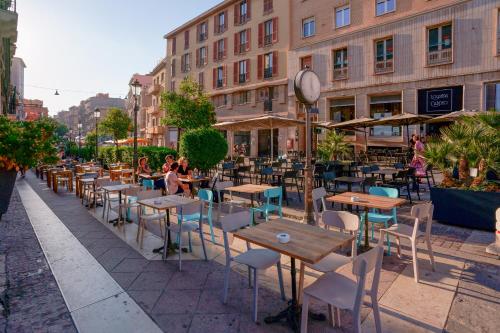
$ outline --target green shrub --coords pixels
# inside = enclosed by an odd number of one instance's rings
[[[132,166],[133,162],[133,147],[123,146],[125,147],[99,147],[99,157],[103,162],[105,166],[114,163],[120,162],[127,163]],[[138,159],[144,156],[148,158],[148,163],[152,170],[159,170],[164,163],[165,156],[170,155],[176,156],[177,155],[176,151],[166,147],[158,147],[147,146],[143,147],[138,147]]]
[[[228,146],[226,141],[220,132],[212,128],[201,128],[199,129],[189,130],[182,135],[180,142],[180,154],[188,159],[191,167],[206,171],[217,165],[226,155],[228,150]]]

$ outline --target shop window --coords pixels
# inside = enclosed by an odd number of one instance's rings
[[[493,83],[487,83],[485,86],[485,110],[493,110],[500,111],[500,82],[495,82]]]
[[[370,117],[376,119],[380,119],[394,115],[401,114],[402,108],[401,95],[397,95],[383,96],[372,96],[370,100]],[[401,136],[401,126],[384,126],[375,126],[370,129],[370,135],[376,137],[382,137]]]
[[[236,131],[235,130],[233,139],[234,141],[233,152],[236,154],[241,155],[248,156],[251,154],[250,153],[251,131]]]
[[[305,69],[307,68],[312,69],[312,56],[310,55],[308,56],[307,56],[300,58],[301,68],[301,69]]]
[[[330,100],[330,121],[337,123],[343,122],[355,119],[355,100],[353,96],[348,98],[334,99]],[[349,131],[345,133],[348,135],[354,135],[354,131]]]
[[[348,73],[348,63],[347,48],[341,48],[343,49],[334,50],[333,53],[333,79],[336,80],[347,79]]]
[[[393,54],[393,41],[392,37],[387,38],[375,41],[375,66],[374,66],[376,74],[381,74],[385,73],[392,72],[394,67]]]
[[[430,28],[427,29],[427,65],[435,65],[451,63],[453,58],[452,37],[452,25],[450,23]]]

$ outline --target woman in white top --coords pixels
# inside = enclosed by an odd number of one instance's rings
[[[165,177],[166,187],[169,195],[184,193],[183,185],[181,181],[179,179],[177,175],[177,170],[179,166],[180,165],[176,162],[175,162],[170,165],[170,169],[168,173],[167,173]]]

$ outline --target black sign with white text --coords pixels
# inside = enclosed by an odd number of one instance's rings
[[[447,87],[428,89],[423,89],[418,91],[418,114],[443,114],[461,110],[463,106],[463,86],[453,86],[451,87]]]

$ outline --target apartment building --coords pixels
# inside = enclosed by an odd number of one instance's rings
[[[177,129],[175,128],[171,129],[167,128],[161,124],[161,120],[165,115],[165,111],[160,109],[161,99],[161,94],[165,91],[167,72],[166,59],[162,59],[149,74],[152,79],[152,83],[146,90],[146,94],[151,100],[151,105],[146,110],[146,137],[152,146],[165,146],[176,147],[177,141]]]
[[[29,121],[34,121],[39,119],[43,117],[48,117],[48,108],[43,106],[43,102],[42,100],[34,99],[24,99],[23,101],[25,117],[24,120]]]
[[[0,1],[0,114],[5,114],[14,120],[16,117],[15,103],[12,102],[15,98],[13,89],[10,83],[10,74],[11,64],[15,50],[15,44],[17,40],[17,33],[18,15],[16,9],[16,0],[11,1]]]
[[[290,39],[290,50],[288,60],[288,74],[291,79],[303,66],[309,66],[319,75],[322,85],[322,93],[318,104],[320,120],[339,122],[362,117],[382,118],[403,112],[435,116],[462,109],[500,109],[500,1],[493,0],[292,0]],[[404,127],[376,126],[369,131],[369,146],[400,146],[404,144]],[[294,98],[293,87],[289,86],[288,93],[289,113],[296,113],[299,118],[303,115]],[[438,129],[430,126],[412,126],[409,131],[430,135]],[[364,142],[363,134],[351,135],[350,140],[360,143]],[[302,150],[305,143],[299,142],[298,149]]]
[[[167,77],[166,88],[171,91],[179,89],[180,82],[188,75],[200,84],[211,98],[216,108],[217,118],[219,122],[245,119],[270,114],[285,116],[295,116],[295,110],[288,108],[288,90],[287,53],[289,49],[290,14],[290,0],[226,0],[167,34]],[[231,142],[247,155],[268,155],[270,151],[270,130],[265,130],[227,132],[227,136],[232,138]],[[287,148],[285,139],[296,130],[280,129],[273,132],[275,151],[284,152]]]

